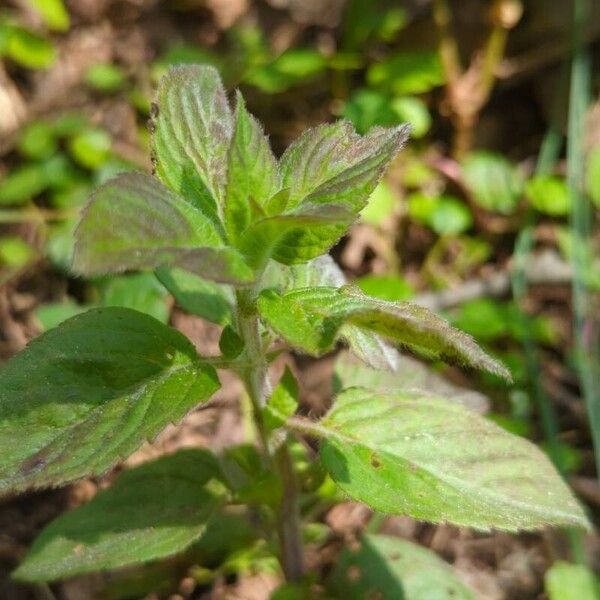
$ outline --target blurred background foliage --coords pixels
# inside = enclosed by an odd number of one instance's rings
[[[249,107],[263,123],[278,154],[306,126],[345,117],[362,133],[377,125],[413,124],[412,140],[376,190],[352,233],[333,250],[334,257],[364,291],[388,300],[413,300],[435,309],[476,338],[511,367],[516,384],[508,390],[489,377],[448,372],[455,382],[483,390],[491,399],[488,416],[507,429],[540,442],[592,511],[600,507],[597,471],[600,437],[600,312],[600,274],[598,221],[600,198],[600,4],[591,0],[404,0],[5,0],[0,7],[0,357],[8,358],[36,334],[93,305],[133,306],[167,323],[173,317],[173,301],[152,274],[132,274],[84,282],[68,274],[74,222],[93,187],[124,170],[149,170],[147,121],[154,85],[170,64],[197,62],[215,64],[230,89],[241,87]],[[585,567],[559,563],[546,575],[546,591],[551,600],[594,597],[560,590],[595,585]],[[585,562],[590,542],[574,537],[567,558]]]

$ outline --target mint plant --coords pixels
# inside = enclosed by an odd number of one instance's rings
[[[287,581],[303,582],[303,527],[308,516],[302,511],[326,477],[345,495],[384,513],[481,529],[528,530],[551,525],[588,526],[584,512],[542,452],[526,440],[514,436],[452,399],[408,389],[392,376],[400,357],[390,342],[425,355],[510,378],[509,372],[467,336],[424,308],[404,302],[393,303],[371,298],[345,282],[343,274],[326,254],[359,215],[377,183],[406,140],[409,128],[376,128],[361,137],[344,121],[307,130],[277,161],[259,123],[248,112],[238,92],[233,113],[216,70],[203,66],[173,67],[161,81],[151,122],[154,174],[123,173],[94,191],[77,227],[73,269],[88,276],[151,269],[185,309],[223,327],[219,356],[200,356],[186,336],[147,315],[127,308],[100,307],[76,316],[37,338],[0,371],[0,495],[62,485],[87,476],[99,476],[199,405],[208,402],[220,385],[216,369],[229,369],[242,380],[252,407],[258,451],[255,457],[247,447],[217,455],[205,449],[186,449],[124,472],[89,503],[58,518],[43,531],[14,575],[22,581],[51,581],[93,571],[134,565],[182,552],[200,538],[230,504],[260,505],[261,529],[278,554]],[[402,588],[417,598],[421,579],[411,568],[448,584],[440,597],[471,598],[470,592],[437,557],[406,542],[370,534],[359,552],[344,551],[343,564],[369,564],[369,577],[353,587],[339,568],[326,583],[337,593],[359,598],[379,585],[381,597],[398,598]],[[298,385],[289,369],[273,387],[268,371],[278,339],[294,351],[320,357],[343,343],[366,365],[353,374],[353,386],[341,391],[323,419],[298,415]],[[297,467],[294,450],[298,436],[320,446],[311,486]],[[356,386],[362,372],[370,387]],[[390,574],[376,578],[376,567]]]

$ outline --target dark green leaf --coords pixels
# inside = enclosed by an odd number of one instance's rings
[[[252,280],[253,273],[236,250],[224,247],[223,241],[211,220],[180,197],[149,176],[136,173],[123,174],[108,182],[96,190],[84,211],[77,229],[73,266],[75,270],[86,275],[96,275],[130,270],[154,268],[164,265],[177,266],[208,278],[227,282],[244,283]]]
[[[230,325],[226,325],[222,332],[219,342],[219,348],[224,357],[230,359],[234,359],[241,354],[244,348],[244,342],[237,333]]]
[[[359,550],[344,549],[338,559],[331,577],[329,586],[337,597],[349,600],[363,600],[367,598],[376,598],[383,600],[475,600],[475,595],[467,586],[460,581],[450,566],[439,558],[434,552],[418,545],[398,538],[384,535],[364,535],[361,540]]]
[[[262,206],[280,189],[280,180],[277,163],[261,126],[255,118],[247,112],[243,98],[238,91],[233,138],[228,153],[228,178],[226,190],[224,211],[227,230],[234,239],[250,224],[253,203]]]
[[[396,342],[435,357],[491,372],[510,380],[510,375],[505,367],[487,355],[471,337],[451,327],[448,323],[425,308],[406,302],[391,303],[366,296],[356,289],[349,287],[339,288],[322,287],[300,289],[281,295],[270,289],[260,295],[258,302],[259,311],[264,321],[294,347],[313,355],[318,356],[332,350],[344,324],[349,324],[365,330],[373,331]]]
[[[232,322],[232,306],[234,302],[234,296],[231,288],[203,279],[198,276],[178,268],[159,267],[155,272],[158,279],[174,297],[178,305],[186,311],[216,324],[225,325]]]
[[[156,162],[156,173],[165,184],[215,219],[224,200],[227,180],[227,156],[233,131],[233,121],[226,94],[217,70],[210,66],[183,65],[170,68],[161,80],[156,98],[155,113],[153,117],[153,149]]]
[[[524,439],[513,436],[490,421],[452,402],[431,396],[420,396],[417,392],[386,394],[353,387],[339,395],[331,410],[318,425],[322,437],[321,460],[333,479],[345,493],[381,512],[404,515],[437,523],[444,522],[486,530],[493,528],[508,530],[533,529],[551,525],[589,527],[588,522],[582,509],[548,459],[538,448]]]
[[[200,361],[192,344],[180,333],[144,314],[126,308],[98,308],[72,318],[35,340],[22,352],[10,360],[0,371],[0,453],[3,458],[0,468],[0,493],[61,484],[88,475],[99,474],[155,436],[169,423],[178,421],[197,404],[206,400],[220,387],[214,369]]]
[[[17,579],[27,581],[51,581],[85,573],[137,564],[178,553],[202,536],[209,518],[225,500],[225,489],[220,481],[222,477],[216,458],[206,450],[186,449],[134,468],[121,474],[110,488],[99,492],[89,503],[61,516],[44,529],[33,545],[29,553],[14,575]]]

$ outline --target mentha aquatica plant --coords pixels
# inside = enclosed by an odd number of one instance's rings
[[[424,308],[405,302],[386,302],[367,296],[349,284],[326,253],[349,229],[408,135],[408,128],[377,128],[360,137],[346,121],[308,129],[276,160],[259,123],[248,112],[239,92],[232,111],[217,71],[204,65],[172,68],[161,81],[151,121],[153,174],[123,173],[95,190],[77,227],[73,270],[88,277],[150,268],[181,304],[205,319],[223,325],[219,356],[200,356],[186,336],[145,314],[114,306],[89,310],[37,338],[0,371],[0,495],[67,483],[103,473],[199,405],[208,402],[221,385],[215,368],[232,370],[244,384],[252,405],[261,473],[250,472],[243,485],[230,468],[236,452],[217,455],[205,449],[186,449],[126,471],[89,503],[59,517],[43,531],[13,576],[26,582],[50,581],[93,571],[143,563],[182,552],[202,537],[208,525],[232,504],[261,504],[262,532],[272,532],[284,575],[290,582],[304,580],[300,497],[316,493],[305,486],[290,449],[299,436],[319,448],[314,470],[334,482],[345,495],[384,513],[480,529],[529,530],[551,525],[587,527],[585,514],[543,453],[526,440],[514,436],[450,398],[406,389],[402,382],[341,390],[325,417],[317,420],[298,415],[297,385],[289,369],[277,383],[268,377],[274,342],[281,339],[295,352],[321,357],[343,342],[365,364],[364,370],[395,369],[399,357],[393,344],[509,379],[509,373],[470,338]],[[342,562],[378,559],[390,575],[367,583],[395,599],[399,589],[418,600],[422,581],[409,571],[420,564],[430,583],[442,579],[453,598],[473,597],[437,557],[409,543],[382,536],[366,536],[360,553],[342,556]],[[326,584],[346,597],[362,597],[366,579],[352,586],[336,571]],[[269,482],[268,494],[252,487],[252,477]]]

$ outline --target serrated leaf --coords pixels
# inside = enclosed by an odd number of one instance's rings
[[[170,68],[160,82],[157,95],[152,127],[153,131],[152,142],[157,174],[165,184],[216,220],[220,206],[224,200],[227,178],[227,155],[233,131],[233,120],[224,88],[217,70],[213,67],[205,65],[178,65]]]
[[[313,204],[331,203],[341,205],[354,214],[363,209],[370,194],[374,189],[390,162],[397,154],[408,137],[409,127],[405,126],[394,128],[374,128],[366,136],[359,136],[348,122],[341,121],[334,124],[324,125],[308,130],[289,146],[281,158],[280,167],[283,188],[290,188],[288,210],[302,202]]]
[[[356,550],[347,548],[343,550],[337,561],[328,586],[338,597],[350,600],[363,600],[367,598],[378,598],[382,600],[475,600],[475,595],[467,586],[460,581],[451,567],[430,550],[411,542],[387,535],[364,535],[360,541],[360,547]]]
[[[326,286],[341,287],[347,283],[344,273],[329,255],[322,255],[306,263],[296,265],[286,266],[272,262],[268,266],[263,279],[265,288],[274,287],[283,292],[301,288]],[[349,346],[354,355],[373,368],[391,371],[395,370],[398,356],[396,350],[374,333],[351,325],[347,324],[341,327],[340,336]]]
[[[390,303],[367,296],[356,289],[348,286],[339,289],[328,287],[298,289],[282,295],[272,290],[262,292],[258,300],[259,312],[264,322],[294,347],[315,356],[319,356],[333,349],[343,326],[347,324],[363,330],[372,331],[398,343],[437,358],[488,371],[510,380],[510,374],[505,367],[486,354],[471,337],[451,327],[447,322],[425,308],[406,302]]]
[[[149,176],[138,173],[126,173],[118,176],[98,188],[92,196],[83,213],[75,234],[76,240],[72,267],[78,272],[88,276],[119,272],[127,270],[150,269],[166,265],[177,266],[216,281],[239,283],[246,283],[252,280],[253,274],[239,253],[233,249],[225,247],[222,238],[210,219],[160,183]]]
[[[298,402],[299,394],[297,381],[287,365],[281,379],[269,398],[265,407],[264,412],[265,423],[269,429],[274,429],[283,425],[287,419],[295,413],[298,407]]]
[[[225,487],[219,482],[222,478],[216,458],[209,451],[197,449],[186,449],[123,472],[108,489],[100,491],[90,502],[59,517],[44,529],[13,576],[22,581],[51,581],[100,570],[112,569],[145,562],[174,554],[183,550],[203,534],[209,518],[225,500]]]
[[[225,325],[232,322],[232,307],[235,299],[231,288],[204,279],[198,276],[178,268],[160,267],[155,272],[158,279],[174,297],[178,305],[186,311],[216,324]]]
[[[280,189],[280,180],[277,161],[271,150],[269,143],[260,124],[246,109],[242,95],[238,92],[233,136],[228,154],[228,168],[224,212],[226,228],[234,239],[247,228],[252,219],[252,204],[263,205]]]
[[[62,484],[84,476],[103,473],[117,461],[137,449],[145,440],[153,438],[169,423],[178,421],[197,404],[205,401],[220,387],[214,368],[200,361],[193,346],[182,334],[146,315],[129,309],[113,307],[94,309],[72,318],[36,339],[23,351],[8,361],[0,371],[0,453],[3,457],[0,466],[0,495],[21,490]]]
[[[322,437],[321,461],[335,482],[348,495],[384,513],[400,514],[437,523],[447,522],[483,530],[494,528],[512,531],[554,525],[589,527],[584,512],[545,455],[527,440],[513,436],[490,421],[447,400],[410,393],[386,394],[353,387],[339,395],[331,410],[319,424]]]

